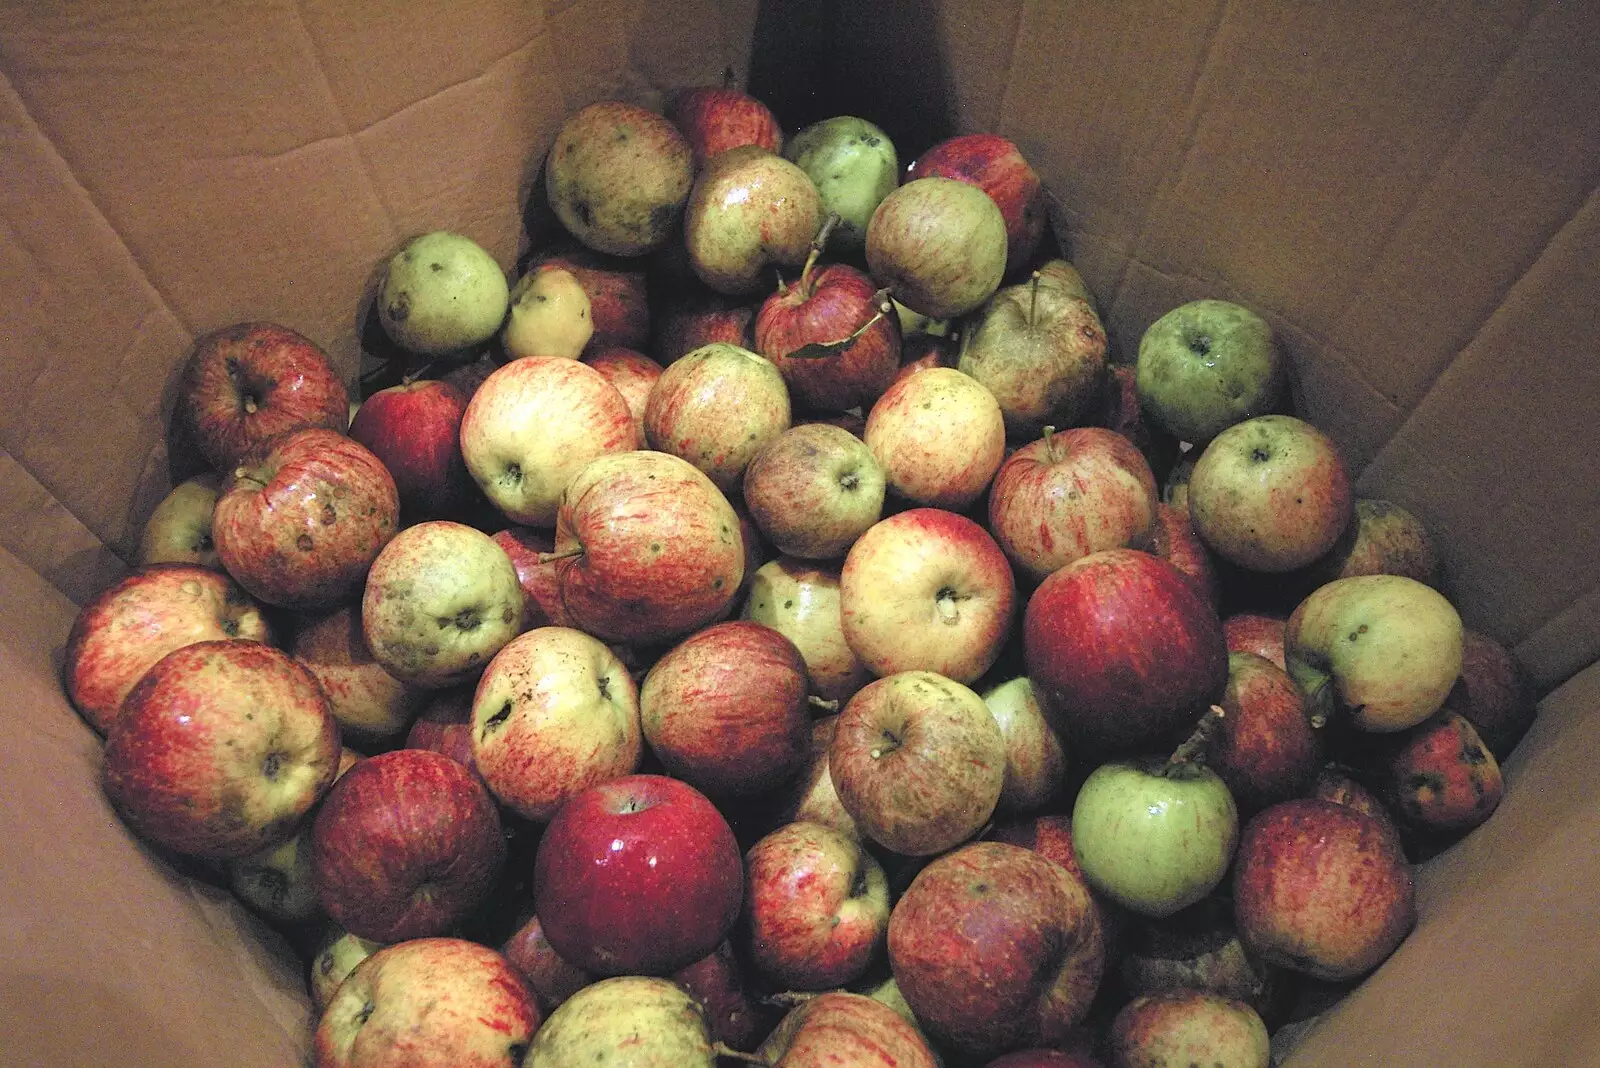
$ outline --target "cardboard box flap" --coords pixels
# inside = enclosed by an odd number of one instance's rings
[[[226,889],[185,876],[185,866],[146,848],[124,830],[98,791],[100,740],[66,703],[59,681],[61,645],[76,608],[11,554],[0,549],[0,675],[8,686],[0,717],[8,743],[0,749],[0,819],[9,830],[0,860],[0,988],[10,1009],[0,1033],[0,1062],[7,1065],[220,1064],[275,1068],[303,1062],[312,1024],[299,963],[284,941],[252,916]]]

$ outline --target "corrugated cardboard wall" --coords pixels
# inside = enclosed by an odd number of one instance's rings
[[[420,5],[280,4],[47,6],[0,4],[0,161],[11,180],[0,191],[0,382],[0,540],[70,596],[81,600],[115,574],[171,475],[163,443],[172,372],[195,333],[245,317],[278,318],[319,339],[353,374],[364,307],[351,293],[407,234],[444,225],[469,233],[509,266],[528,240],[521,210],[561,114],[589,100],[618,95],[659,102],[661,89],[714,80],[730,64],[793,123],[846,109],[884,120],[907,158],[948,132],[993,128],[1018,140],[1054,190],[1057,231],[1099,298],[1120,355],[1130,359],[1144,326],[1171,305],[1202,294],[1235,297],[1263,310],[1284,332],[1305,412],[1344,441],[1366,493],[1399,499],[1442,532],[1450,587],[1472,624],[1514,643],[1543,682],[1557,681],[1600,654],[1600,451],[1592,417],[1600,397],[1594,361],[1596,232],[1591,202],[1600,167],[1600,7],[1565,3],[1321,4],[1060,0],[895,0],[866,6],[789,0],[689,0],[666,17],[640,3],[475,1],[442,16]],[[423,157],[407,144],[446,146]]]

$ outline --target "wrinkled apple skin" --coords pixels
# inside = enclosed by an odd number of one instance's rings
[[[1269,963],[1328,981],[1354,980],[1375,968],[1395,950],[1416,924],[1415,894],[1410,866],[1398,838],[1379,821],[1353,808],[1324,800],[1307,798],[1283,802],[1259,813],[1245,827],[1237,854],[1233,882],[1235,920],[1247,948]]]
[[[990,1057],[1025,1046],[1058,1043],[1086,1016],[1104,967],[1103,931],[1089,890],[1065,869],[1024,848],[997,842],[978,842],[937,858],[920,872],[896,904],[889,924],[888,949],[892,972],[915,1017],[934,1039],[974,1058]]]

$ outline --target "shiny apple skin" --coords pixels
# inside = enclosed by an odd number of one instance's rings
[[[534,865],[534,906],[552,946],[566,961],[598,975],[667,975],[711,953],[732,929],[744,896],[744,866],[738,844],[725,819],[706,796],[685,783],[659,775],[639,774],[611,780],[577,794],[558,810],[541,839]]]
[[[468,399],[456,386],[442,380],[417,380],[381,389],[364,400],[350,424],[349,435],[373,452],[393,476],[406,520],[450,517],[465,509],[475,490],[460,449],[459,430]]]
[[[847,263],[809,264],[798,280],[765,299],[754,320],[754,348],[778,366],[799,408],[833,414],[859,407],[866,411],[888,388],[898,373],[901,360],[901,334],[898,315],[882,315],[874,299],[879,287],[869,276]],[[804,346],[842,342],[865,329],[848,347],[821,357],[792,356]]]

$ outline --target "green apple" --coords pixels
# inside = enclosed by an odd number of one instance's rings
[[[1201,762],[1176,757],[1107,762],[1093,770],[1080,788],[1072,810],[1071,834],[1074,853],[1089,885],[1124,907],[1145,916],[1165,917],[1201,900],[1224,879],[1237,842],[1239,830],[1237,807],[1223,780]]]
[[[624,976],[604,979],[580,990],[554,1010],[535,1035],[522,1062],[522,1068],[561,1068],[581,1064],[611,1064],[633,1068],[715,1068],[717,1061],[704,1008],[686,992],[667,979],[642,976]]]
[[[220,492],[220,476],[214,472],[206,472],[183,481],[173,488],[156,507],[143,529],[138,560],[140,565],[169,562],[193,564],[222,571],[211,536],[213,511]]]
[[[590,299],[576,275],[559,265],[542,263],[521,277],[511,292],[509,311],[502,334],[502,342],[508,356],[513,359],[536,356],[578,359],[594,333]]]
[[[829,236],[829,250],[836,254],[857,258],[864,251],[866,227],[879,202],[899,185],[899,162],[895,147],[883,130],[867,120],[843,114],[816,122],[800,131],[785,147],[783,154],[811,177],[822,199],[824,211],[837,213],[841,219]]]
[[[1269,324],[1250,309],[1228,301],[1211,299],[1189,302],[1167,312],[1147,329],[1141,339],[1136,364],[1136,388],[1144,411],[1158,426],[1184,441],[1202,444],[1240,420],[1274,411],[1281,401],[1285,384],[1285,365]]]
[[[1394,732],[1420,724],[1440,708],[1462,669],[1463,627],[1457,610],[1441,593],[1414,579],[1399,574],[1344,577],[1319,587],[1296,607],[1285,628],[1285,652],[1288,671],[1307,696],[1310,710],[1328,717],[1344,710],[1358,729],[1377,732]]]
[[[389,262],[378,300],[379,321],[390,338],[403,349],[423,356],[438,356],[464,350],[490,339],[500,328],[509,307],[510,294],[505,272],[489,253],[470,238],[450,231],[436,231],[411,239]]]

